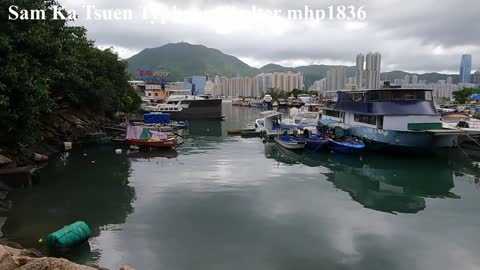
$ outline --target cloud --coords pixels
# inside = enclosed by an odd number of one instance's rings
[[[250,64],[260,66],[271,62],[290,65],[318,63],[330,64],[335,63],[354,64],[355,54],[376,51],[382,52],[383,70],[401,69],[411,71],[445,71],[458,72],[461,53],[472,53],[474,64],[473,69],[480,65],[476,60],[480,58],[480,28],[475,25],[480,7],[480,2],[473,0],[458,1],[448,0],[440,2],[431,0],[420,1],[408,0],[367,0],[276,1],[268,0],[225,1],[215,0],[189,0],[180,2],[169,0],[141,0],[137,1],[87,0],[80,2],[72,0],[62,0],[65,7],[78,10],[81,18],[75,23],[86,26],[90,37],[101,46],[114,46],[122,57],[128,57],[145,48],[157,47],[167,43],[184,41],[216,48],[245,60]],[[90,4],[99,9],[131,9],[135,17],[130,20],[86,20],[86,8]],[[363,6],[366,13],[366,20],[341,21],[336,19],[328,20],[329,5],[333,10],[342,5],[353,6],[357,9]],[[326,19],[318,22],[299,20],[289,20],[286,13],[290,9],[304,10],[306,4],[311,10],[322,9],[327,12]],[[277,16],[267,15],[266,9],[282,11]],[[253,5],[257,12],[253,13]]]

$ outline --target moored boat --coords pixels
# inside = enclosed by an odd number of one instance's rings
[[[222,100],[210,97],[211,96],[197,96],[189,94],[189,91],[175,91],[181,93],[172,94],[162,103],[152,106],[146,106],[144,111],[151,112],[162,112],[171,114],[171,118],[174,120],[208,119],[223,119],[222,110]]]
[[[329,138],[328,141],[328,146],[332,151],[340,153],[346,153],[348,154],[357,153],[361,151],[365,148],[365,146],[364,142],[356,138],[352,137],[343,137],[345,138],[337,139],[333,139]]]
[[[285,148],[292,150],[296,150],[305,148],[306,143],[305,140],[301,139],[291,136],[278,136],[280,137],[275,137],[274,139],[276,143]]]
[[[315,151],[323,150],[327,148],[329,144],[329,138],[324,137],[322,136],[312,135],[309,137],[304,139],[306,143],[306,148],[310,150]]]
[[[339,91],[337,103],[333,109],[325,109],[322,115],[322,119],[332,119],[338,121],[337,125],[349,130],[353,136],[360,138],[369,145],[369,149],[386,150],[395,150],[421,152],[426,152],[440,148],[458,145],[458,136],[466,133],[465,131],[444,129],[439,114],[434,105],[432,90],[426,89],[405,89],[383,88],[385,89],[343,91]]]
[[[177,146],[177,137],[173,136],[169,137],[167,133],[156,131],[152,131],[147,128],[138,126],[128,126],[125,139],[126,144],[133,146],[136,146],[142,148],[173,148]]]

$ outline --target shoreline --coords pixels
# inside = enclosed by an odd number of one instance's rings
[[[0,269],[5,270],[53,269],[106,270],[98,266],[88,266],[77,264],[63,258],[52,257],[36,249],[26,249],[21,244],[14,242],[3,236],[2,228],[8,219],[8,214],[14,202],[8,199],[8,195],[13,189],[23,188],[32,184],[32,177],[48,164],[48,160],[56,155],[70,149],[65,149],[64,142],[70,142],[73,146],[94,138],[89,135],[106,134],[101,131],[103,127],[114,123],[113,119],[99,116],[89,112],[83,112],[64,109],[52,113],[47,117],[48,121],[42,127],[40,131],[40,139],[32,145],[0,146]],[[134,269],[128,267],[123,270]],[[66,224],[59,224],[60,227]]]

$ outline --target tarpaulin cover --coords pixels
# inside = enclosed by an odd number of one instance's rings
[[[139,139],[147,141],[154,141],[165,140],[169,137],[166,133],[155,131],[151,131],[143,127],[139,126],[128,126],[127,129],[126,135],[126,139]]]
[[[88,239],[90,235],[90,228],[84,221],[78,221],[57,231],[49,235],[46,242],[47,246],[54,249],[61,248],[69,248],[77,245],[82,243]]]
[[[164,113],[160,114],[148,113],[149,114],[144,114],[144,123],[149,124],[163,124],[161,125],[169,124],[171,121],[171,115],[169,114]]]

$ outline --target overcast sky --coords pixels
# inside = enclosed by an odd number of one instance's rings
[[[472,54],[473,60],[472,70],[480,69],[480,28],[479,23],[480,0],[349,0],[299,0],[295,1],[285,0],[229,0],[185,0],[181,1],[167,0],[60,0],[65,8],[77,10],[79,17],[76,24],[84,25],[88,30],[88,35],[101,47],[113,47],[123,58],[127,58],[146,48],[150,48],[183,41],[219,49],[225,53],[233,55],[253,66],[260,67],[269,63],[275,63],[287,66],[295,66],[313,64],[339,64],[354,65],[356,54],[377,51],[382,54],[382,71],[398,69],[415,72],[428,72],[433,71],[459,73],[460,56],[465,53]],[[318,21],[288,20],[287,10],[298,9],[304,10],[306,4],[311,9],[321,9],[328,11],[328,6],[351,5],[357,9],[363,6],[366,13],[365,20],[342,21],[335,19]],[[88,5],[94,5],[96,9],[110,10],[114,9],[131,10],[133,15],[132,20],[106,20],[104,15],[103,20],[94,20],[94,12],[88,20]],[[253,6],[257,8],[282,10],[277,17],[252,13]],[[172,11],[175,5],[178,10],[176,14]],[[189,12],[185,17],[179,12]]]

